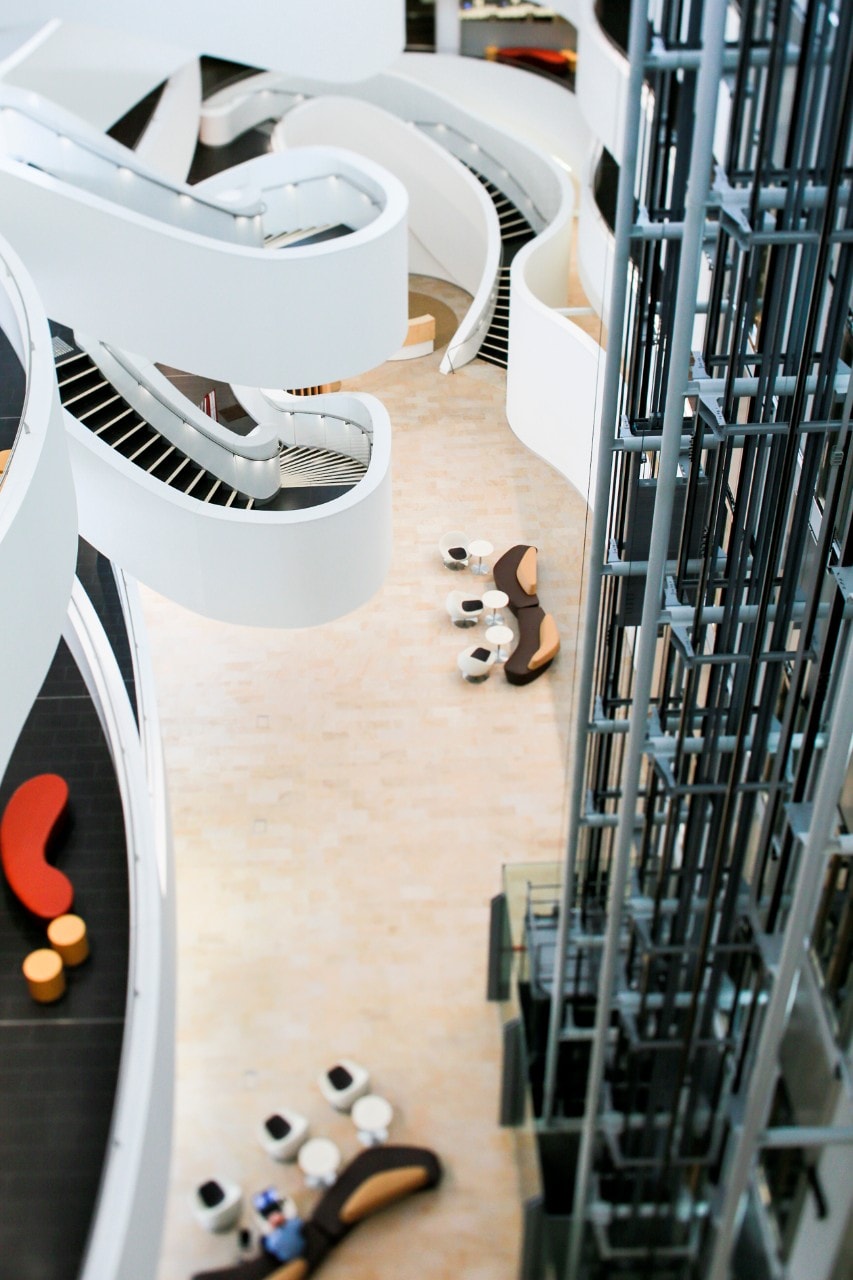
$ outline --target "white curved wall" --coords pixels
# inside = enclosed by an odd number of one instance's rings
[[[605,222],[595,200],[590,182],[585,182],[581,189],[580,209],[577,244],[577,258],[578,272],[583,288],[593,307],[604,320],[606,326],[609,322],[609,309],[611,289],[614,246],[614,236]]]
[[[364,395],[374,426],[372,458],[365,478],[345,495],[320,506],[297,512],[254,512],[206,506],[162,485],[97,440],[69,415],[65,414],[84,537],[132,575],[168,597],[203,615],[241,624],[290,628],[309,626],[332,620],[360,606],[381,586],[391,559],[390,422],[381,403]]]
[[[518,252],[512,264],[510,279],[510,334],[507,374],[506,412],[511,428],[526,446],[562,473],[588,502],[590,494],[589,478],[594,472],[597,443],[595,433],[600,407],[600,391],[605,355],[603,349],[557,309],[566,306],[570,265],[574,193],[565,178],[562,205],[551,226]]]
[[[0,592],[6,624],[0,627],[0,777],[50,665],[63,625],[73,578],[77,547],[77,517],[73,485],[56,385],[50,336],[37,294],[15,254],[3,243],[0,247],[0,264],[3,270],[4,324],[15,348],[30,354],[24,365],[26,384],[23,420],[0,489]]]
[[[628,70],[627,59],[603,32],[595,16],[593,0],[581,0],[584,12],[579,17],[578,55],[576,75],[576,95],[578,104],[591,133],[605,145],[617,161],[621,161],[627,100]]]
[[[406,192],[394,178],[362,162],[356,168],[385,191],[385,207],[370,225],[340,240],[276,252],[224,243],[156,220],[39,173],[14,160],[0,159],[0,192],[8,238],[26,260],[50,315],[121,347],[196,373],[214,369],[221,379],[260,385],[312,385],[352,375],[380,364],[402,344],[407,329]],[[353,162],[342,153],[326,157],[331,171],[353,171]],[[260,175],[266,160],[280,168],[283,157],[269,156],[250,162]]]
[[[143,5],[120,4],[113,0],[4,0],[4,20],[8,25],[27,24],[59,17],[119,30],[132,36],[166,40],[190,54],[202,52],[251,65],[298,73],[310,63],[318,76],[344,82],[365,78],[384,67],[401,51],[405,42],[404,8],[398,0],[297,0],[241,0],[241,4],[174,3],[170,0],[149,0]]]

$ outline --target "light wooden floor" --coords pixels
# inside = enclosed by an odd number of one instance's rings
[[[504,419],[504,372],[478,361],[444,378],[436,356],[389,364],[344,386],[373,392],[386,402],[393,422],[394,556],[384,589],[358,612],[321,628],[287,633],[224,625],[193,615],[146,590],[143,595],[158,688],[173,818],[177,881],[179,965],[176,1104],[173,1159],[159,1280],[185,1280],[194,1270],[232,1262],[235,1237],[207,1235],[188,1210],[192,1186],[214,1174],[236,1178],[249,1194],[271,1183],[292,1194],[306,1213],[313,1203],[294,1166],[274,1164],[258,1145],[255,1128],[272,1109],[286,1104],[308,1115],[314,1132],[334,1137],[348,1159],[358,1150],[351,1122],[324,1104],[314,1078],[343,1054],[363,1062],[396,1110],[391,1139],[427,1145],[441,1155],[446,1171],[442,1187],[360,1225],[323,1267],[324,1280],[421,1280],[425,1277],[510,1280],[516,1276],[520,1217],[513,1133],[497,1127],[500,1015],[484,998],[489,897],[500,890],[503,863],[561,859],[567,753],[586,504],[562,478],[520,445]],[[491,540],[499,552],[521,540],[540,547],[540,599],[558,620],[564,648],[553,668],[530,687],[509,687],[500,672],[480,687],[466,684],[456,671],[456,655],[476,633],[453,628],[442,606],[448,590],[479,581],[443,568],[435,544],[453,527]],[[419,277],[412,285],[445,301],[462,316],[465,294]]]

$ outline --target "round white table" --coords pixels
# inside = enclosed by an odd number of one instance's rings
[[[297,1158],[298,1164],[308,1187],[331,1186],[335,1182],[341,1161],[341,1155],[338,1147],[332,1140],[322,1137],[318,1137],[307,1140],[300,1148]]]
[[[388,1137],[388,1129],[393,1117],[393,1107],[384,1097],[374,1094],[365,1094],[352,1105],[351,1117],[358,1131],[358,1138],[363,1145],[367,1146],[385,1142]]]
[[[502,624],[503,618],[501,611],[508,603],[508,595],[503,591],[495,589],[484,592],[482,596],[483,605],[489,610],[484,621],[488,627]]]
[[[493,544],[486,540],[481,539],[473,541],[469,544],[469,555],[475,558],[477,563],[471,566],[471,572],[475,574],[484,575],[489,572],[489,566],[484,563],[484,559],[492,554],[494,550]]]
[[[488,628],[485,634],[488,641],[496,646],[495,659],[497,663],[505,662],[509,656],[509,651],[503,647],[510,644],[514,635],[512,629],[504,625],[496,625]]]

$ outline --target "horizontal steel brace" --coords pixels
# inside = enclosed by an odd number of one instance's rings
[[[765,1147],[799,1147],[853,1144],[853,1126],[778,1126],[766,1130],[759,1136],[758,1145]]]
[[[660,36],[653,36],[650,49],[644,60],[645,69],[651,71],[678,70],[698,70],[704,52],[700,49],[667,49]],[[747,64],[754,67],[763,67],[769,64],[770,52],[769,48],[757,48],[750,51],[746,59]],[[740,66],[740,49],[736,46],[728,46],[723,54],[723,70],[734,71]],[[791,44],[786,47],[785,58],[785,65],[796,65],[800,56],[800,50],[796,45]]]
[[[732,392],[736,396],[749,396],[756,395],[762,385],[766,386],[768,394],[781,397],[794,395],[798,380],[796,375],[780,375],[762,384],[758,377],[738,377],[733,380]],[[727,386],[726,378],[708,378],[687,380],[685,388],[685,396],[721,396],[725,394]],[[847,394],[849,383],[849,371],[837,374],[833,382],[833,388],[837,397],[842,398]],[[819,389],[817,375],[810,375],[806,380],[806,394],[812,394]]]

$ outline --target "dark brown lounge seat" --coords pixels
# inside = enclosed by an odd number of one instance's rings
[[[519,628],[519,640],[517,646],[504,665],[504,673],[508,682],[518,685],[529,683],[536,679],[550,666],[560,647],[559,636],[554,618],[537,605],[520,609],[517,613]]]
[[[518,544],[510,549],[495,562],[493,569],[495,588],[507,593],[510,610],[517,614],[520,609],[539,605],[537,590],[537,548],[526,544]]]
[[[415,1192],[436,1186],[441,1179],[441,1166],[437,1156],[426,1148],[380,1145],[365,1149],[345,1167],[334,1185],[325,1192],[310,1217],[304,1220],[305,1256],[282,1264],[263,1253],[252,1259],[232,1266],[196,1274],[192,1280],[303,1280],[323,1262],[328,1254],[360,1221],[381,1209]]]

